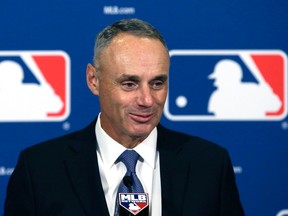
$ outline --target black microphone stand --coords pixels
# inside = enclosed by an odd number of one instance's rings
[[[131,176],[124,176],[122,180],[124,184],[128,189],[129,193],[132,193],[133,180],[132,180]],[[119,216],[133,216],[133,214],[131,212],[127,213],[129,212],[121,207],[121,209],[120,206],[119,204],[119,208],[122,210],[118,213],[120,213]],[[139,213],[139,216],[146,215],[144,216],[148,216],[149,212],[149,208],[145,209],[144,208],[143,212]]]
[[[129,193],[132,193],[132,188],[133,182],[131,176],[125,176],[123,177],[123,181],[124,185],[128,188]]]
[[[128,188],[129,193],[132,193],[132,188],[133,182],[131,176],[124,176],[122,182],[123,180],[124,185]],[[132,216],[132,212],[131,214],[129,211],[128,216]],[[123,215],[120,211],[120,216],[125,216],[124,215],[124,212]],[[126,216],[126,213],[125,215]]]

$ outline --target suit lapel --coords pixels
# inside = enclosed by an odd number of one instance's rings
[[[88,216],[94,216],[98,215],[103,216],[109,215],[106,202],[104,193],[102,187],[98,166],[97,158],[96,153],[96,139],[94,131],[95,121],[85,129],[83,131],[79,132],[77,137],[71,141],[70,148],[71,146],[71,155],[65,162],[66,167],[68,175],[70,178],[72,187],[75,191],[83,208]]]
[[[183,205],[186,194],[187,184],[189,180],[189,164],[185,158],[183,158],[182,150],[182,146],[183,140],[177,140],[178,136],[170,136],[171,132],[167,131],[164,127],[158,126],[158,138],[157,145],[160,155],[160,164],[161,180],[162,202],[162,216],[168,216],[181,215],[181,209],[183,209]]]
[[[70,178],[72,187],[77,195],[82,206],[88,216],[109,216],[109,214],[101,182],[98,166],[96,151],[95,121],[83,130],[79,132],[76,137],[72,140],[70,145],[71,149],[71,154],[65,161],[67,172]],[[173,216],[181,214],[181,211],[186,194],[187,183],[189,180],[189,164],[182,156],[182,147],[180,143],[186,142],[183,140],[177,140],[182,137],[170,136],[171,132],[160,126],[158,126],[158,136],[157,145],[160,155],[160,165],[162,200],[162,216]]]

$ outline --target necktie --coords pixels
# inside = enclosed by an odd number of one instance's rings
[[[132,181],[131,192],[129,188],[129,187],[126,186],[124,181],[121,181],[120,185],[118,189],[118,193],[122,193],[135,192],[139,193],[144,192],[143,187],[139,179],[136,174],[135,168],[139,157],[139,155],[136,151],[132,150],[126,150],[119,156],[118,160],[124,163],[127,169],[125,176],[130,176]]]
[[[143,187],[139,179],[136,174],[135,168],[139,157],[139,155],[136,151],[132,150],[125,150],[119,157],[117,160],[123,162],[127,169],[125,176],[128,176],[131,180],[133,182],[124,182],[125,177],[124,177],[119,186],[118,191],[116,198],[116,202],[115,215],[118,215],[118,204],[119,206],[118,199],[118,194],[121,193],[142,193],[144,192]]]

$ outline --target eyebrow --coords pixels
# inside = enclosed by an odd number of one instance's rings
[[[138,82],[141,80],[139,76],[135,75],[124,74],[122,75],[118,78],[117,79],[116,78],[117,82],[121,82],[125,80],[129,80],[133,81]],[[163,74],[156,76],[151,80],[157,80],[166,81],[168,79],[168,75],[166,74]]]
[[[119,82],[126,80],[139,81],[140,79],[140,77],[135,75],[123,74],[118,78],[116,79],[118,83]]]
[[[157,76],[152,80],[157,80],[166,81],[168,79],[168,75],[167,74],[164,74]]]

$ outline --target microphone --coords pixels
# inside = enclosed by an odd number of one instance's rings
[[[122,180],[124,184],[128,189],[129,193],[132,193],[132,186],[133,182],[131,176],[124,176]],[[129,213],[120,206],[118,207],[120,207],[119,212],[120,214],[118,215],[122,216],[129,215],[127,216],[132,216],[132,215],[129,211]]]
[[[123,178],[123,182],[124,184],[128,189],[131,194],[132,192],[132,188],[133,182],[131,176],[124,176]]]
[[[141,194],[143,197],[142,193],[135,193],[132,192],[133,180],[131,176],[124,176],[122,180],[124,185],[127,187],[130,194],[130,195],[123,193],[126,195],[130,197],[132,198],[130,199],[134,199],[134,198],[138,199],[139,194]],[[133,212],[133,214],[126,208],[129,206],[127,206],[124,208],[123,206],[119,205],[119,216],[133,216],[134,214]],[[137,213],[137,216],[148,216],[149,214],[149,210],[148,203],[146,207],[146,208]],[[148,193],[147,196],[148,197]],[[148,198],[147,199],[148,202]],[[139,206],[138,207],[139,209]],[[130,210],[130,207],[129,208]]]

